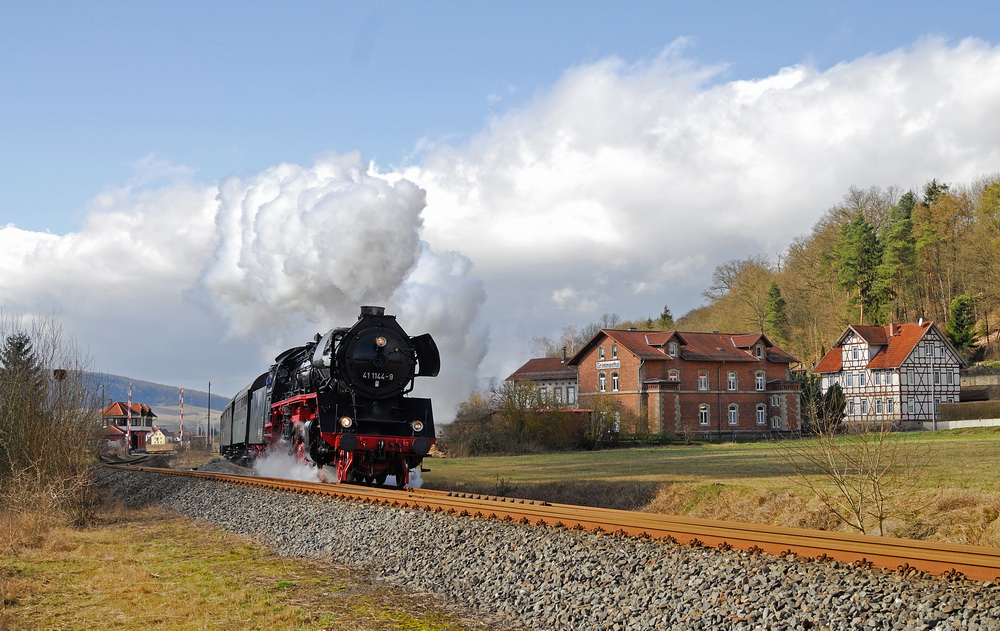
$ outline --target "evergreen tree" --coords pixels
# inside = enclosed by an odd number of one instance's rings
[[[866,317],[873,324],[881,323],[884,316],[882,312],[887,299],[884,289],[884,284],[878,282],[878,270],[882,260],[882,248],[872,226],[859,215],[842,227],[836,251],[837,279],[840,287],[852,293],[851,302],[860,307],[860,322],[864,324]]]
[[[834,383],[826,392],[823,398],[822,413],[817,424],[816,429],[824,433],[834,433],[839,432],[845,415],[846,401],[846,397],[840,385]]]
[[[789,321],[787,311],[787,304],[776,282],[772,282],[768,291],[766,299],[766,303],[767,313],[765,321],[767,326],[767,334],[773,337],[783,345],[788,341]]]
[[[913,211],[917,204],[916,195],[911,191],[903,195],[897,205],[892,209],[886,229],[880,239],[883,246],[882,260],[876,272],[875,291],[893,305],[886,315],[888,320],[909,321],[917,312],[916,297],[918,290],[918,276],[915,238],[913,234]]]
[[[976,322],[973,296],[967,293],[955,297],[950,304],[950,311],[947,326],[947,337],[958,349],[967,349],[974,344],[976,337],[975,330]]]
[[[0,352],[0,476],[5,477],[33,466],[33,459],[38,457],[37,446],[31,445],[45,437],[36,436],[38,421],[43,418],[43,409],[45,401],[45,384],[41,364],[32,347],[31,337],[23,333],[15,333],[6,337],[5,343]]]
[[[665,304],[664,308],[657,321],[657,325],[664,330],[669,330],[673,328],[674,323],[674,319],[668,307]]]

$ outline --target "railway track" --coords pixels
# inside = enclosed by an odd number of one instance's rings
[[[688,544],[782,555],[792,554],[809,559],[834,560],[861,566],[870,566],[902,571],[917,570],[946,577],[983,581],[1000,581],[1000,549],[975,546],[760,525],[549,503],[491,496],[422,489],[391,489],[206,472],[165,469],[128,465],[109,465],[117,468],[169,475],[182,475],[391,506],[406,506],[479,518],[497,519],[541,526],[570,528],[656,538]]]

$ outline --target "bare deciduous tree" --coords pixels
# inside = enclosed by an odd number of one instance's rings
[[[61,326],[54,317],[44,317],[26,321],[0,315],[0,490],[6,498],[30,496],[24,493],[7,493],[14,487],[32,489],[45,494],[64,508],[78,509],[89,490],[88,468],[93,462],[99,442],[100,415],[99,402],[95,394],[87,391],[83,382],[85,363],[74,343],[65,338]]]

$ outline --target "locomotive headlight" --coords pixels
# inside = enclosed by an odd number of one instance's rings
[[[375,343],[378,348],[382,348],[386,346],[387,342],[386,338],[382,336],[379,336],[375,338]]]
[[[353,420],[348,416],[343,416],[340,420],[340,424],[344,429],[350,428],[353,424]]]
[[[424,423],[418,420],[411,422],[411,427],[415,433],[421,432],[424,428]]]

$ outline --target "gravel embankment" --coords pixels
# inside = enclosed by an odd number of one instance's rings
[[[835,563],[809,563],[769,556],[686,546],[436,514],[414,509],[388,508],[177,477],[102,469],[100,484],[133,506],[154,503],[187,516],[207,520],[232,531],[253,536],[285,555],[328,559],[336,563],[361,565],[390,583],[444,595],[515,624],[540,629],[608,629],[621,630],[672,629],[923,629],[1000,630],[1000,584],[948,581],[861,570]]]

